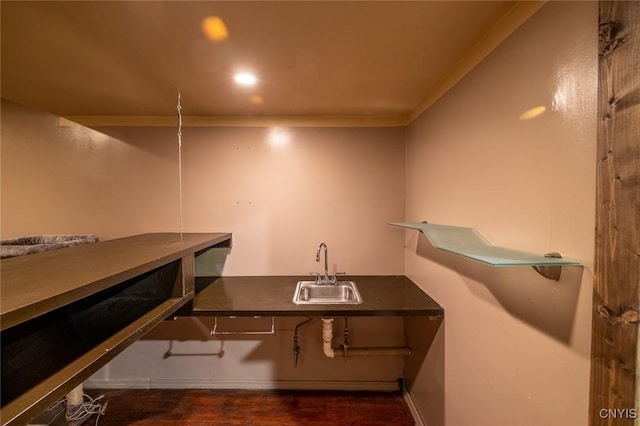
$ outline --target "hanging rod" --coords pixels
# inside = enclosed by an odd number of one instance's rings
[[[224,331],[218,330],[218,318],[217,315],[214,319],[214,324],[211,333],[212,336],[217,335],[276,335],[275,326],[275,317],[271,316],[271,325],[270,330],[261,330],[239,331]],[[252,318],[256,319],[261,318],[260,316],[255,316]],[[230,316],[227,318],[237,318],[234,316]]]

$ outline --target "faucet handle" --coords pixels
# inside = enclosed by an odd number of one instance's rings
[[[331,282],[335,284],[337,281],[337,277],[338,275],[345,276],[346,274],[346,272],[335,272],[331,278]]]
[[[315,280],[317,284],[320,280],[320,275],[322,274],[315,272],[309,272],[310,277],[311,276],[315,276]]]

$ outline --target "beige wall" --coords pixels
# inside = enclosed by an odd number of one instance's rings
[[[433,424],[462,425],[587,425],[589,380],[591,295],[593,282],[597,68],[597,2],[550,2],[519,29],[451,91],[409,127],[407,146],[407,220],[475,227],[494,244],[539,253],[556,250],[583,263],[584,268],[565,267],[560,282],[546,280],[530,268],[492,268],[433,249],[416,231],[406,231],[407,274],[446,309],[444,328],[431,349],[430,357],[411,393],[426,418]],[[546,112],[535,119],[519,120],[520,114],[536,106],[546,106]]]
[[[182,225],[184,232],[233,232],[234,246],[224,270],[226,275],[305,274],[321,267],[315,261],[316,248],[323,240],[329,247],[330,269],[356,274],[404,274],[402,236],[386,223],[404,218],[404,128],[189,128],[183,130],[182,167],[182,222],[180,215],[180,193],[176,129],[169,128],[105,128],[94,130],[79,126],[59,125],[59,118],[2,100],[2,238],[48,233],[96,233],[107,239],[145,232],[179,231]]]
[[[1,233],[3,238],[40,234],[71,233],[96,233],[105,239],[145,232],[176,231],[179,226],[178,191],[175,140],[152,135],[132,143],[80,126],[60,125],[59,117],[32,110],[2,99],[1,112],[1,188],[2,214]]]
[[[329,247],[330,271],[345,271],[352,274],[404,274],[402,239],[387,223],[404,215],[404,128],[298,128],[286,129],[276,128],[222,129],[186,129],[184,151],[184,222],[186,231],[225,230],[233,232],[234,246],[225,269],[226,275],[257,275],[304,274],[322,268],[315,260],[316,249],[323,240]]]

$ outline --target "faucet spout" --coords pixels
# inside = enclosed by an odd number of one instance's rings
[[[330,283],[331,283],[331,280],[329,276],[328,267],[328,248],[327,246],[323,241],[319,246],[317,250],[316,257],[316,262],[320,262],[320,259],[321,251],[324,247],[324,278],[319,282],[323,284]]]

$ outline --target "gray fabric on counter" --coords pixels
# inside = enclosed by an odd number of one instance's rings
[[[39,235],[22,237],[0,241],[0,258],[6,258],[30,254],[89,243],[98,242],[99,238],[96,234],[64,235]]]

